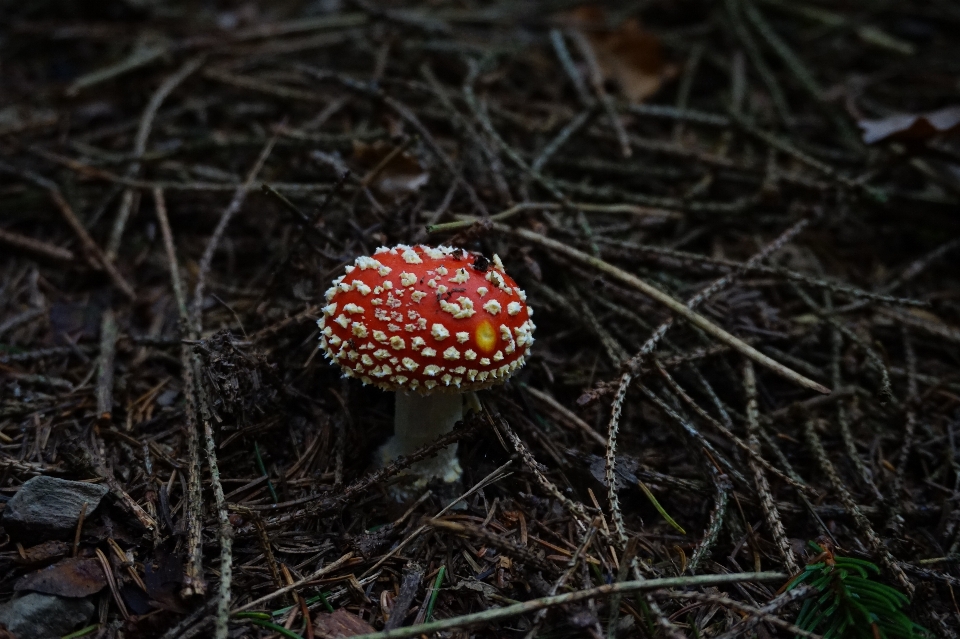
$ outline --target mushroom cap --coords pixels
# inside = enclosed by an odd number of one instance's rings
[[[485,388],[502,382],[523,365],[533,340],[532,310],[525,304],[526,295],[506,273],[496,254],[491,261],[481,255],[458,248],[398,245],[392,248],[380,247],[373,256],[359,257],[326,293],[327,304],[318,323],[322,331],[321,346],[327,358],[341,366],[345,374],[388,391],[405,390],[428,394],[432,392],[459,392]]]

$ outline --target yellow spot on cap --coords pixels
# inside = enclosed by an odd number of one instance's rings
[[[488,321],[482,321],[477,327],[475,331],[475,337],[476,343],[480,350],[485,352],[489,352],[493,350],[497,343],[497,333],[492,323]]]

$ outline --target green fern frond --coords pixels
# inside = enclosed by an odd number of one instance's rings
[[[858,558],[837,556],[832,551],[810,541],[809,546],[817,552],[816,559],[786,585],[785,590],[789,591],[805,583],[817,593],[803,602],[795,625],[805,631],[819,633],[826,639],[844,639],[848,637],[859,639],[922,639],[929,636],[928,631],[908,618],[902,609],[910,602],[904,594],[889,586],[872,580],[871,576],[880,575],[880,568],[872,562]]]

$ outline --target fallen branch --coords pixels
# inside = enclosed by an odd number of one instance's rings
[[[544,609],[581,602],[589,599],[614,595],[681,587],[703,587],[755,581],[784,581],[790,577],[784,573],[774,572],[759,572],[757,573],[732,573],[724,575],[707,575],[687,577],[677,577],[636,581],[626,581],[549,597],[540,598],[508,606],[427,623],[382,632],[357,635],[352,639],[403,639],[458,628],[464,628],[480,624],[503,620]]]

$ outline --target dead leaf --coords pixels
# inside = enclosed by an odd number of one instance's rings
[[[573,26],[582,30],[590,41],[605,80],[615,82],[628,100],[635,103],[642,102],[656,93],[660,88],[663,82],[676,74],[676,67],[665,64],[660,40],[657,35],[645,29],[636,18],[629,18],[614,29],[608,27],[605,9],[589,4],[574,10],[569,16]]]
[[[61,541],[48,541],[24,550],[22,555],[17,555],[14,560],[17,564],[30,566],[38,564],[47,563],[63,558],[71,552],[71,544]]]
[[[129,611],[136,615],[144,615],[154,610],[154,607],[150,598],[146,593],[133,583],[124,583],[120,588],[120,593]]]
[[[919,114],[902,114],[880,119],[858,121],[858,126],[863,130],[863,142],[870,144],[885,140],[925,140],[939,134],[960,132],[960,106],[952,106],[931,112]]]
[[[354,141],[353,159],[366,173],[361,181],[382,195],[392,199],[397,199],[416,192],[429,182],[429,173],[413,155],[380,139],[372,144]]]
[[[13,590],[20,591],[28,591],[73,598],[85,597],[98,592],[108,585],[102,567],[98,560],[91,558],[68,558],[44,569],[25,575],[16,582]]]
[[[339,609],[331,613],[320,613],[315,620],[315,629],[317,636],[323,639],[335,639],[339,637],[348,637],[377,632],[372,626],[355,615],[350,613],[343,609]]]
[[[174,552],[173,548],[175,544],[173,540],[169,540],[157,547],[153,556],[144,561],[144,572],[143,581],[149,596],[161,608],[172,612],[185,613],[188,609],[180,598],[179,594],[183,581],[183,558]]]

